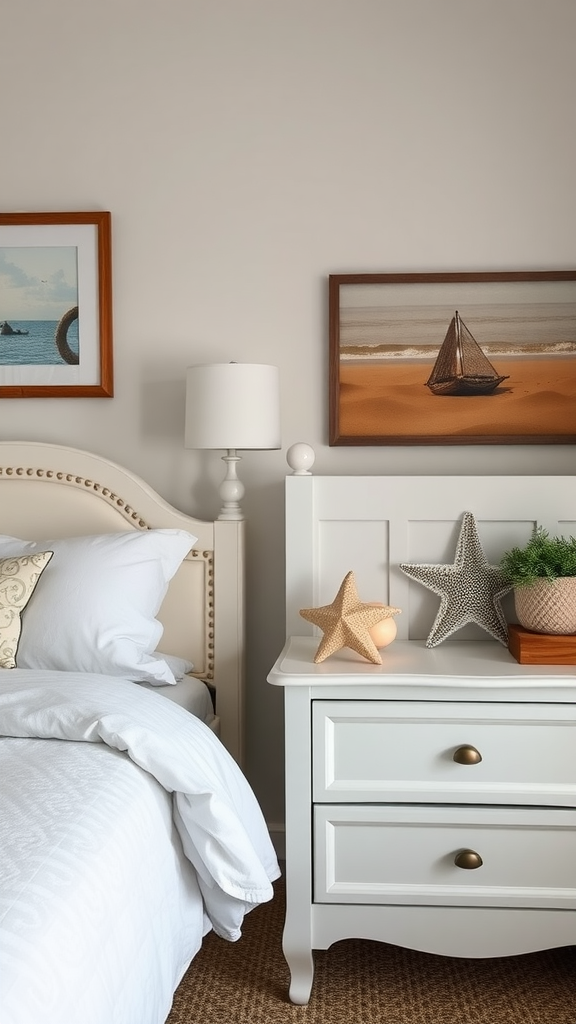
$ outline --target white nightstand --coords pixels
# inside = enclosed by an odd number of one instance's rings
[[[524,666],[516,662],[499,642],[450,642],[430,651],[419,641],[397,641],[387,650],[381,667],[369,664],[347,649],[317,665],[313,663],[318,637],[292,636],[270,673],[268,682],[285,688],[286,742],[286,851],[287,907],[283,949],[291,972],[290,998],[296,1003],[308,1002],[313,979],[312,949],[323,949],[346,937],[375,939],[440,954],[469,957],[503,956],[576,943],[576,680],[573,666]]]

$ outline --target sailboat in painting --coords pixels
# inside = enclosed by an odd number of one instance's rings
[[[508,377],[498,373],[456,311],[440,349],[431,374],[426,384],[435,395],[474,395],[487,394],[495,390]]]

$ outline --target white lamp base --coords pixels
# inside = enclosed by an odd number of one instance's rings
[[[227,454],[221,457],[226,466],[226,475],[219,488],[219,493],[223,503],[218,518],[220,520],[244,520],[244,515],[240,503],[246,489],[237,476],[237,463],[241,461],[241,457],[237,455],[235,449],[228,449]]]

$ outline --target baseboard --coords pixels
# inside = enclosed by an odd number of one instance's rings
[[[285,825],[282,823],[268,823],[268,828],[276,854],[279,860],[285,860],[286,853],[285,836]]]

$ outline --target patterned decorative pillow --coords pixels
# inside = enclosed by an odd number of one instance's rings
[[[21,632],[21,615],[29,601],[44,569],[52,557],[53,551],[45,551],[28,555],[0,559],[0,668],[10,669],[16,667],[16,654]]]

